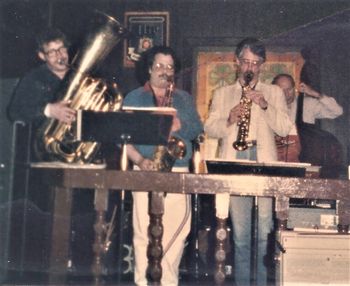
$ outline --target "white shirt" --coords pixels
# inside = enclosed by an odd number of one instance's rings
[[[303,121],[306,123],[315,124],[315,120],[324,118],[333,119],[343,114],[343,108],[338,104],[334,98],[324,95],[320,99],[308,96],[304,96],[303,111]],[[295,122],[296,118],[297,106],[297,97],[288,109],[288,113],[292,121]]]

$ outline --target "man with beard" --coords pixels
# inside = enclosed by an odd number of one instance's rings
[[[235,52],[238,71],[238,78],[235,84],[217,89],[214,93],[208,117],[205,123],[205,131],[208,136],[222,140],[219,158],[227,160],[234,160],[241,159],[262,162],[278,161],[274,135],[287,136],[293,124],[288,117],[286,104],[282,91],[279,87],[261,82],[259,76],[262,66],[266,59],[265,47],[260,41],[254,38],[247,38],[238,44]],[[234,273],[236,285],[249,285],[251,281],[251,234],[253,197],[217,195],[216,200],[216,214],[218,218],[226,219],[229,209],[233,227],[234,253]],[[258,249],[255,250],[257,254],[257,285],[267,285],[267,270],[264,262],[267,251],[267,238],[273,227],[272,210],[272,198],[259,197],[257,201],[258,207]],[[244,112],[244,106],[240,102],[242,94],[251,101],[249,131],[245,139],[248,144],[248,149],[240,151],[235,149],[232,143],[236,141],[239,130],[239,122]]]
[[[31,123],[38,124],[46,118],[54,118],[62,122],[69,123],[75,120],[75,111],[68,106],[69,102],[57,101],[58,92],[62,81],[69,69],[68,66],[69,59],[68,52],[68,43],[64,34],[60,31],[56,29],[48,29],[38,36],[37,43],[38,47],[37,54],[40,60],[45,63],[35,68],[22,78],[15,90],[8,108],[8,116],[10,120],[14,121],[18,120],[27,123]]]
[[[184,158],[176,160],[171,172],[188,172],[192,152],[191,141],[201,134],[203,128],[192,96],[185,91],[173,87],[174,76],[180,67],[174,52],[171,48],[162,46],[155,46],[145,52],[142,56],[141,63],[145,63],[142,75],[146,81],[144,85],[128,93],[124,101],[124,106],[137,107],[157,107],[168,106],[168,96],[171,92],[171,107],[176,109],[171,130],[171,135],[182,139],[186,145],[187,152]],[[186,238],[190,230],[191,216],[190,195],[175,193],[167,193],[164,198],[163,233],[162,241],[163,247],[161,285],[174,286],[178,285],[179,266],[185,244]],[[133,240],[135,256],[135,271],[134,278],[136,285],[141,286],[149,285],[147,279],[147,267],[148,261],[147,257],[149,214],[147,192],[133,192]],[[151,171],[155,169],[154,158],[156,146],[146,145],[129,145],[127,150],[128,156],[133,163],[135,169],[147,171]]]

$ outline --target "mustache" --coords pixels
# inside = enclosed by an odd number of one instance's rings
[[[163,79],[164,79],[169,82],[173,82],[174,80],[174,76],[173,75],[161,74],[159,77]]]

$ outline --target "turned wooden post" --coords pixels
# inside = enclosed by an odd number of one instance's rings
[[[226,219],[223,219],[217,218],[216,235],[216,242],[215,255],[216,267],[214,276],[216,284],[219,285],[224,283],[225,281],[225,270],[226,252],[225,247],[228,234],[227,231],[226,223]]]
[[[161,262],[163,254],[162,240],[163,234],[163,230],[162,217],[164,213],[164,193],[160,193],[152,192],[150,200],[150,207],[149,211],[150,217],[150,222],[148,230],[150,240],[147,251],[147,255],[149,260],[148,268],[147,272],[151,281],[155,285],[160,285],[160,281],[162,276],[162,271]]]
[[[106,228],[105,215],[108,205],[108,189],[95,189],[95,205],[96,217],[94,226],[95,238],[93,246],[94,257],[92,267],[92,272],[94,276],[94,281],[95,285],[101,285],[102,281],[101,277],[103,273],[103,269],[104,265],[103,260],[105,252],[105,246]]]

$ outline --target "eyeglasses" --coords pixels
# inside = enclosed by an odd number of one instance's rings
[[[255,68],[260,66],[263,63],[259,60],[255,61],[256,60],[252,60],[241,58],[238,60],[240,61],[242,65],[250,65]]]
[[[44,54],[51,58],[57,56],[57,53],[63,54],[67,53],[67,47],[63,46],[57,49],[53,49],[49,50],[46,52],[44,52]]]
[[[170,64],[165,64],[165,65],[161,63],[155,63],[157,64],[153,64],[155,65],[153,66],[156,71],[164,70],[169,71],[174,71],[174,66]]]

